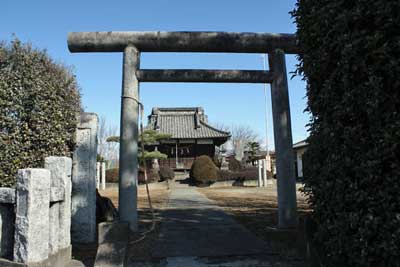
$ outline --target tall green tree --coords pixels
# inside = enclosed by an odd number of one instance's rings
[[[9,44],[0,41],[0,182],[0,186],[14,186],[17,169],[44,167],[44,158],[48,156],[70,156],[75,146],[74,136],[77,124],[77,114],[81,110],[79,88],[71,69],[54,61],[44,50],[35,49],[29,44],[24,44],[16,39]]]
[[[313,210],[312,216],[317,226],[314,236],[322,255],[326,258],[325,266],[400,266],[400,86],[400,0],[360,0],[356,1],[342,0],[329,1],[325,0],[298,0],[296,10],[292,13],[298,27],[299,61],[298,71],[307,82],[307,108],[311,116],[309,126],[310,138],[308,139],[309,147],[304,156],[304,174],[306,187],[310,189],[309,200]]]
[[[256,155],[260,150],[260,146],[259,142],[252,141],[247,143],[247,147],[249,151],[250,155],[250,160],[253,166],[255,165]]]

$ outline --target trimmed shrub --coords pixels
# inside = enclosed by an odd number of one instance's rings
[[[109,183],[118,183],[119,179],[119,168],[114,168],[110,169],[107,169],[106,172],[106,182]]]
[[[228,164],[229,162],[228,169],[231,171],[237,171],[242,169],[243,168],[241,162],[234,158],[230,158],[232,159],[229,159]]]
[[[147,171],[147,179],[148,183],[158,182],[160,179],[160,177],[158,171],[150,168],[148,168]],[[145,183],[144,168],[142,167],[139,168],[138,177],[138,182],[139,184],[143,184]]]
[[[216,167],[220,169],[222,164],[222,162],[220,158],[216,155],[213,157],[213,162],[216,166]]]
[[[234,177],[234,173],[228,170],[222,170],[218,169],[217,173],[218,177],[218,181],[227,181],[236,179]]]
[[[237,181],[258,180],[258,168],[256,167],[249,167],[247,168],[233,172],[234,171],[220,170],[218,172],[218,181],[239,180]],[[272,180],[273,176],[271,172],[267,172],[267,178]]]
[[[174,172],[170,167],[166,166],[162,166],[161,168],[160,166],[159,172],[160,180],[163,181],[168,180],[172,180],[175,176]]]
[[[15,40],[10,44],[0,43],[0,171],[0,186],[13,186],[15,182],[15,177],[18,169],[43,167],[45,156],[70,156],[75,144],[74,135],[77,124],[77,114],[80,110],[80,97],[78,85],[72,72],[64,66],[53,61],[46,52],[34,49],[28,44],[22,44],[19,40]]]
[[[400,266],[400,90],[400,41],[399,37],[400,23],[400,1],[396,0],[334,1],[298,0],[296,10],[292,13],[298,26],[297,34],[300,52],[298,73],[303,74],[307,83],[308,111],[312,114],[309,126],[310,136],[308,140],[309,146],[304,158],[304,180],[313,210],[312,216],[317,226],[314,238],[330,266]]]
[[[217,181],[218,177],[217,172],[217,168],[211,159],[211,158],[205,155],[203,155],[197,158],[196,158],[192,165],[190,172],[190,177],[200,184],[209,184],[213,182]]]

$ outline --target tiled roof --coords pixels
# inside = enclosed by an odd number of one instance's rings
[[[308,144],[305,138],[304,140],[302,140],[294,144],[293,143],[293,148],[297,148],[304,147],[308,146]]]
[[[153,108],[152,113],[149,117],[149,123],[148,127],[152,129],[159,130],[160,132],[170,134],[172,139],[188,139],[195,138],[193,139],[212,138],[222,138],[226,139],[230,137],[230,133],[215,128],[207,124],[207,118],[202,108]]]

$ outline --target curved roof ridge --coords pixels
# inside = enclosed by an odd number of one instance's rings
[[[204,121],[202,120],[200,120],[200,123],[205,126],[211,129],[220,133],[225,134],[230,137],[231,136],[230,132],[227,132],[216,128],[210,125]]]

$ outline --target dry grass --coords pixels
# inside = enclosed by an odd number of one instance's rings
[[[304,234],[301,228],[293,230],[282,231],[277,229],[278,219],[276,185],[268,185],[268,188],[246,187],[207,188],[197,189],[209,198],[215,200],[219,206],[223,208],[226,212],[230,214],[239,222],[259,237],[266,241],[271,243],[273,252],[280,254],[285,257],[303,258],[304,252]],[[299,216],[305,216],[310,210],[303,195],[299,191],[297,195]]]
[[[163,207],[164,204],[167,197],[167,185],[164,183],[153,183],[149,185],[151,198],[152,198],[153,207],[158,208]],[[149,208],[148,203],[146,189],[144,185],[140,185],[138,188],[138,210]],[[115,188],[111,188],[104,190],[100,190],[99,193],[104,197],[109,197],[117,208],[119,204],[118,201],[118,189],[116,186]]]
[[[165,183],[154,183],[149,185],[150,187],[150,193],[155,214],[156,220],[156,226],[155,231],[149,233],[143,241],[133,244],[129,246],[129,255],[135,255],[135,258],[142,259],[150,259],[151,248],[158,237],[158,231],[160,220],[158,211],[164,207],[168,198],[169,191]],[[146,190],[145,186],[138,186],[138,203],[139,225],[139,233],[147,230],[151,227],[152,219],[151,213],[149,207]],[[93,266],[97,250],[97,244],[74,244],[73,249],[73,257],[85,263],[86,266]],[[114,188],[109,188],[105,190],[100,190],[99,192],[102,196],[110,198],[115,206],[118,207],[118,187]],[[130,240],[134,241],[142,237],[140,234],[131,234]]]
[[[158,237],[160,220],[159,211],[164,208],[167,202],[169,191],[166,183],[154,183],[149,185],[152,203],[155,213],[155,230],[147,234],[145,239],[139,242],[134,242],[144,237],[140,234],[132,234],[130,237],[131,243],[128,249],[128,255],[135,255],[135,259],[142,260],[147,260],[151,259],[151,255],[152,249]],[[151,210],[150,210],[145,186],[138,186],[138,204],[139,226],[139,233],[146,231],[152,226],[152,219]],[[110,198],[116,207],[118,207],[118,188],[113,188],[105,191],[100,191],[100,195]]]

